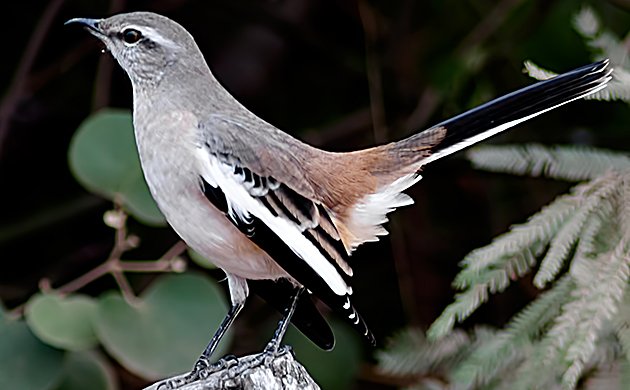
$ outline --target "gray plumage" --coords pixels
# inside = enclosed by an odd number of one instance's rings
[[[288,280],[296,286],[304,286],[342,313],[369,338],[369,331],[350,303],[349,277],[353,274],[346,260],[357,246],[387,233],[382,226],[390,211],[414,202],[402,192],[420,179],[418,172],[422,166],[549,110],[604,88],[610,77],[607,61],[586,66],[495,100],[401,141],[349,153],[331,153],[310,146],[290,136],[254,115],[226,91],[213,76],[193,38],[183,27],[166,17],[146,12],[135,12],[98,20],[74,18],[102,41],[131,79],[134,98],[134,128],[143,171],[152,194],[169,223],[187,244],[227,272],[233,310],[237,314],[248,294],[247,279]],[[267,245],[270,238],[279,242],[281,249]]]

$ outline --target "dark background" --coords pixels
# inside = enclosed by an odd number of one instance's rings
[[[71,17],[103,17],[120,11],[145,10],[161,13],[181,23],[192,33],[220,82],[257,115],[303,140],[329,150],[346,151],[404,137],[490,99],[533,82],[521,72],[526,59],[559,73],[592,61],[591,54],[570,23],[583,3],[570,0],[551,1],[499,0],[439,1],[388,0],[376,1],[292,0],[256,0],[66,1],[13,1],[5,5],[0,83],[3,98],[0,108],[0,298],[8,309],[22,303],[38,289],[38,281],[45,276],[55,285],[69,281],[103,261],[112,247],[112,231],[102,223],[102,215],[112,204],[85,191],[70,174],[67,165],[67,148],[74,130],[90,113],[105,106],[131,108],[131,84],[109,56],[100,54],[101,44],[86,34],[62,24]],[[474,171],[460,154],[426,168],[422,182],[409,191],[417,203],[394,214],[389,229],[393,234],[377,243],[362,246],[353,257],[356,304],[382,344],[389,334],[406,325],[428,326],[452,299],[450,283],[464,255],[525,218],[570,186],[566,183]],[[540,117],[489,141],[495,143],[585,144],[625,151],[629,147],[628,113],[623,104],[579,101]],[[464,326],[479,323],[500,325],[538,294],[527,277],[483,306]],[[170,229],[152,229],[131,221],[130,229],[143,238],[141,248],[129,254],[134,259],[156,259],[178,239]],[[609,29],[623,37],[630,26],[630,2],[625,0],[589,1]],[[269,313],[257,300],[247,308],[236,326],[245,327]],[[103,278],[82,290],[93,295],[116,286],[109,278]],[[154,275],[131,276],[137,292],[149,283]],[[371,373],[367,367],[359,388],[367,388]],[[247,350],[246,340],[236,344],[235,350]],[[222,273],[211,271],[219,280]]]

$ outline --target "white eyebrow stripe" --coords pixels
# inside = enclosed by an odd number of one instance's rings
[[[145,26],[137,25],[128,25],[123,29],[134,29],[139,31],[147,38],[163,46],[174,47],[178,47],[177,43],[161,35],[158,31],[153,28]]]

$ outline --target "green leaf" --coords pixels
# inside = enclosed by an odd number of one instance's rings
[[[100,298],[95,324],[98,337],[107,351],[128,370],[146,379],[157,379],[190,370],[201,352],[226,313],[227,306],[222,293],[213,281],[200,275],[192,274],[164,276],[151,285],[137,301],[130,305],[116,292],[107,293]],[[229,345],[230,339],[229,333],[222,342],[222,346]],[[218,349],[215,356],[219,356],[224,352]]]
[[[77,180],[87,189],[113,201],[120,201],[128,212],[145,224],[158,226],[164,225],[165,221],[150,194],[142,173],[133,133],[131,113],[126,110],[116,110],[106,109],[98,112],[86,119],[77,130],[71,142],[69,152],[69,162],[71,170]]]
[[[293,347],[296,357],[305,367],[322,389],[333,390],[343,390],[351,388],[357,376],[361,360],[360,340],[356,333],[347,325],[336,321],[331,321],[331,325],[334,331],[336,342],[335,348],[331,351],[324,351],[320,349],[293,327],[289,328],[283,343]]]
[[[82,295],[71,295],[66,297],[50,294],[37,294],[32,297],[27,304],[26,311],[26,320],[30,328],[37,337],[49,345],[63,349],[72,350],[81,350],[93,347],[98,343],[93,327],[93,319],[96,312],[97,304],[92,298]]]
[[[74,352],[66,354],[63,377],[60,384],[54,390],[82,390],[86,389],[99,390],[114,390],[118,389],[117,380],[112,367],[107,360],[95,352],[86,351]]]
[[[58,382],[62,374],[64,353],[44,344],[34,336],[23,321],[5,319],[0,320],[0,389],[38,390],[49,389]]]

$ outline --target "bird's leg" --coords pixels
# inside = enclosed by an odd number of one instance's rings
[[[169,380],[162,383],[158,386],[158,389],[175,389],[187,384],[191,383],[199,379],[208,375],[213,372],[232,365],[236,359],[232,356],[227,356],[221,359],[216,364],[210,364],[210,358],[222,338],[244,306],[244,302],[241,302],[233,304],[217,330],[208,344],[194,365],[192,371],[186,375],[173,380]]]
[[[224,335],[230,327],[241,310],[244,305],[243,301],[232,305],[226,316],[199,358],[195,366],[194,371],[198,368],[204,368],[209,366],[210,358]]]
[[[284,318],[279,321],[278,326],[275,332],[273,337],[270,341],[265,348],[264,353],[276,354],[278,351],[283,338],[287,330],[297,306],[297,304],[301,295],[305,289],[304,287],[300,287],[296,292],[291,301],[289,306],[285,309]]]

